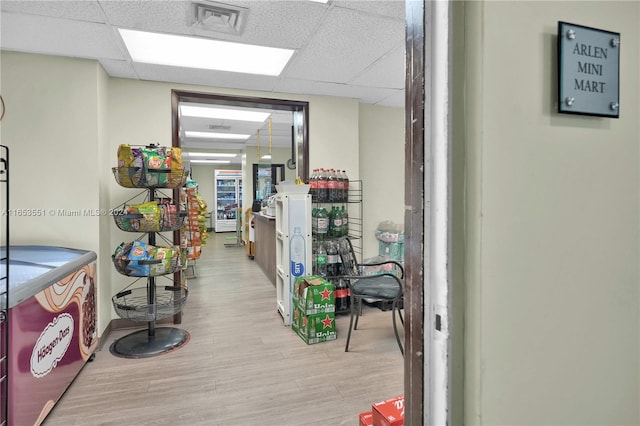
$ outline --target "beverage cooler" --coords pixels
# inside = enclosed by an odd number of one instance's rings
[[[215,170],[214,194],[215,204],[216,206],[214,224],[215,232],[228,232],[237,231],[237,228],[241,225],[240,210],[242,206],[242,170]]]
[[[9,381],[8,392],[9,425],[37,425],[41,423],[96,349],[98,342],[96,323],[96,256],[95,252],[48,246],[9,246],[9,270],[8,329],[3,329],[3,333],[8,332]],[[2,247],[2,258],[6,258],[6,247]]]
[[[292,317],[292,297],[295,279],[301,276],[312,274],[311,195],[307,194],[309,185],[277,185],[278,193],[275,198],[276,202],[276,288],[277,308],[282,316],[285,325],[291,325]],[[302,193],[296,193],[292,191],[305,191]]]

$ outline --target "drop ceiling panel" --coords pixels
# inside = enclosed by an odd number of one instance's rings
[[[368,13],[372,15],[384,16],[395,19],[404,25],[405,19],[405,1],[401,0],[381,1],[376,0],[358,1],[346,1],[334,0],[332,4],[336,7],[340,7]]]
[[[359,86],[321,82],[312,82],[304,80],[297,80],[287,79],[279,82],[276,91],[283,93],[294,93],[325,96],[333,96],[358,99],[359,101],[364,103],[375,104],[384,99],[388,98],[398,92],[404,93],[404,89],[397,89]],[[404,100],[394,105],[387,106],[404,107]]]
[[[133,66],[130,61],[122,60],[117,60],[101,59],[100,62],[102,66],[106,72],[109,76],[117,78],[138,79],[138,76],[135,71]]]
[[[398,90],[393,92],[390,96],[384,98],[375,103],[376,105],[389,107],[400,108],[405,108],[405,90]]]
[[[188,30],[187,23],[187,19],[190,2],[186,1],[102,1],[101,5],[104,10],[110,24],[117,27],[175,34],[188,34],[192,32]]]
[[[191,27],[189,18],[190,0],[157,1],[143,0],[131,1],[109,0],[62,1],[0,0],[0,45],[2,49],[99,60],[106,72],[113,77],[169,82],[218,88],[246,91],[273,92],[280,94],[306,94],[357,98],[361,102],[404,107],[404,1],[334,0],[328,4],[297,0],[289,1],[270,0],[248,1],[224,0],[220,2],[247,8],[249,12],[241,36]],[[132,63],[115,26],[169,33],[191,35],[278,47],[295,48],[296,52],[281,77],[274,77]]]
[[[313,33],[314,29],[318,26],[326,8],[311,3],[296,1],[252,1],[236,2],[222,1],[223,4],[247,8],[248,12],[242,35],[238,35],[202,29],[191,25],[191,1],[126,2],[122,1],[103,1],[102,5],[110,23],[117,27],[173,34],[181,34],[275,47],[292,48],[300,48]],[[199,0],[205,4],[205,0]]]
[[[2,26],[1,30],[2,48],[4,49],[71,57],[95,58],[124,59],[123,53],[114,38],[111,28],[105,24],[85,22],[8,12],[3,12],[1,18]]]
[[[396,21],[378,17],[370,17],[363,19],[363,13],[347,9],[333,8],[321,27],[305,49],[296,56],[285,72],[286,78],[309,79],[319,81],[329,81],[339,83],[346,83],[359,74],[361,70],[404,41],[404,27],[399,28]],[[374,44],[371,39],[371,34],[376,34]]]
[[[0,7],[3,12],[18,12],[37,15],[83,21],[98,23],[106,23],[104,14],[100,6],[97,1],[5,1],[0,1]]]
[[[405,55],[404,42],[401,45],[379,59],[348,83],[360,86],[383,87],[398,89],[404,89],[405,83]]]
[[[225,1],[221,3],[228,3],[248,8],[249,12],[244,32],[238,41],[246,43],[276,47],[298,49],[304,46],[314,35],[328,9],[327,5],[317,3],[309,1],[265,1]]]

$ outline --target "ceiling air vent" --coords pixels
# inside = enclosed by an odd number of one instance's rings
[[[191,5],[191,11],[190,22],[192,26],[207,30],[239,35],[242,31],[248,10],[247,8],[212,2],[193,2]]]
[[[211,124],[207,127],[211,130],[230,130],[232,126],[228,125],[219,125]]]

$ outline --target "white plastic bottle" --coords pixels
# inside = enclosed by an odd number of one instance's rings
[[[302,235],[299,227],[294,227],[294,234],[290,240],[290,262],[291,268],[290,272],[293,277],[299,277],[304,275],[305,271],[305,239]]]

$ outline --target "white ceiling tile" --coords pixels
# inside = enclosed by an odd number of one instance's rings
[[[184,34],[187,27],[187,12],[189,8],[190,2],[186,1],[101,1],[101,5],[107,17],[109,23],[117,27],[177,34]]]
[[[384,1],[374,0],[353,0],[345,1],[335,0],[333,3],[334,6],[356,10],[369,13],[373,15],[383,16],[395,19],[404,22],[405,18],[405,0],[388,0]]]
[[[248,12],[243,33],[239,35],[201,29],[190,25],[191,1],[103,1],[101,3],[111,24],[118,27],[164,33],[188,35],[282,48],[301,48],[320,23],[326,8],[318,7],[313,2],[289,1],[223,1],[222,3],[248,8]]]
[[[17,13],[3,12],[1,18],[1,31],[0,42],[2,48],[26,52],[75,57],[92,58],[124,59],[123,53],[110,27],[104,24],[69,20]]]
[[[360,86],[383,87],[399,89],[403,89],[405,85],[405,54],[404,43],[399,47],[394,49],[390,52],[379,59],[348,83]]]
[[[357,75],[363,69],[396,46],[404,40],[404,25],[389,19],[371,17],[365,18],[362,13],[347,9],[333,8],[321,27],[305,49],[293,58],[290,65],[284,71],[284,76],[291,78],[347,83]],[[376,38],[371,38],[374,33]]]
[[[326,5],[308,1],[285,1],[281,0],[267,1],[239,1],[223,2],[245,7],[249,9],[245,30],[241,37],[240,42],[276,47],[297,49],[303,47],[314,34],[321,24],[328,9]]]
[[[395,90],[391,95],[374,103],[377,105],[398,108],[405,108],[405,90]]]
[[[125,60],[117,60],[101,59],[100,62],[102,66],[108,75],[112,77],[120,78],[135,79],[139,78],[130,62]]]
[[[24,0],[20,1],[10,0],[1,0],[0,5],[2,12],[17,12],[52,17],[92,22],[101,23],[105,23],[105,17],[103,12],[97,1],[71,1],[67,0],[59,1],[42,1]]]

